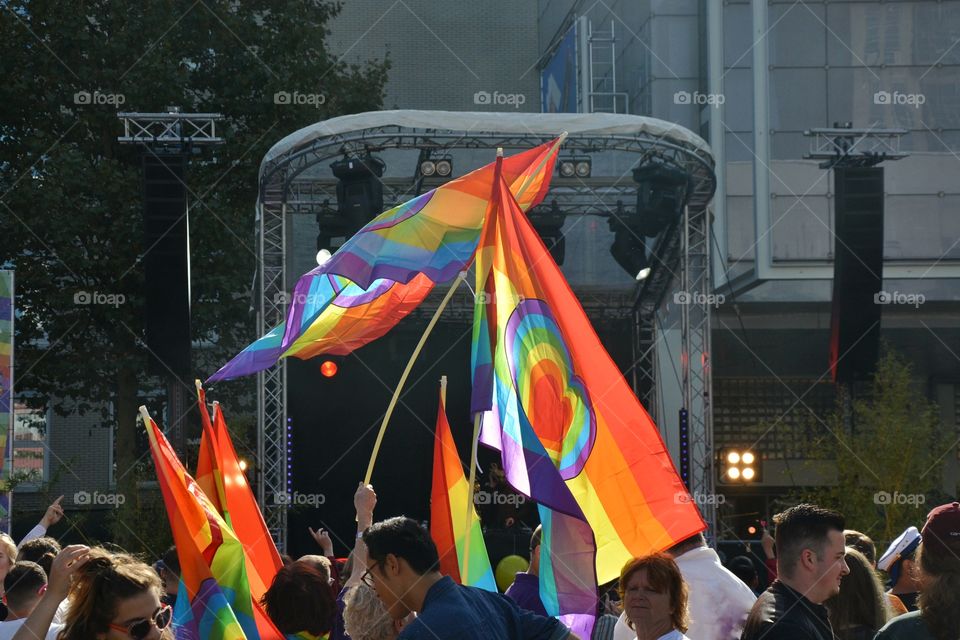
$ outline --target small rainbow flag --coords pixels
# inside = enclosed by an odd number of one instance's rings
[[[182,587],[186,595],[178,597],[175,615],[177,640],[278,640],[284,638],[251,595],[243,547],[235,534],[191,476],[186,471],[160,429],[147,413],[145,407],[141,407],[152,455],[181,566]]]
[[[469,505],[468,485],[445,412],[445,391],[441,389],[435,437],[430,526],[431,536],[437,546],[440,558],[440,571],[458,583],[497,592],[497,588],[483,537],[479,518],[473,505]],[[465,530],[469,508],[471,525],[468,534]],[[466,536],[470,536],[468,563],[466,552]]]
[[[234,532],[243,546],[250,589],[254,600],[259,601],[282,566],[281,558],[263,518],[233,445],[220,404],[214,403],[214,417],[212,423],[206,410],[206,398],[204,388],[197,386],[203,427],[201,439],[196,481],[206,496],[211,497],[210,501]]]

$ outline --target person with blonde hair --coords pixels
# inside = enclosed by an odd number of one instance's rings
[[[71,603],[59,640],[173,640],[171,628],[172,608],[161,603],[162,583],[156,571],[145,563],[126,553],[114,553],[99,547],[90,548],[80,545],[72,545],[63,549],[54,561],[47,589],[25,623],[11,640],[32,640],[45,634],[61,601],[69,595]]]
[[[393,620],[390,616],[374,590],[365,584],[361,583],[352,587],[344,596],[344,602],[343,621],[346,634],[353,640],[395,640],[403,625],[402,620]]]
[[[839,593],[824,602],[828,610],[835,637],[839,640],[871,640],[890,617],[890,608],[881,583],[869,559],[858,550],[852,547],[846,547],[844,558],[851,572],[842,578]]]

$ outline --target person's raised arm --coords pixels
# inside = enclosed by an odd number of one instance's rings
[[[68,595],[71,585],[73,575],[87,562],[89,548],[83,545],[71,545],[64,548],[53,561],[48,584],[46,590],[33,610],[11,640],[32,640],[45,637],[48,631],[60,604]]]
[[[18,544],[18,549],[25,543],[31,540],[44,536],[51,527],[59,522],[64,517],[64,513],[61,502],[65,496],[61,495],[54,502],[49,505],[40,521],[34,528],[30,530]]]
[[[377,498],[372,486],[360,483],[355,493],[354,498],[357,520],[357,531],[355,545],[352,554],[352,571],[344,587],[353,587],[359,585],[363,574],[366,570],[366,560],[367,550],[362,538],[363,532],[373,524],[373,514],[376,504]]]

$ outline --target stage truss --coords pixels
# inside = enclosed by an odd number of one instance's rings
[[[692,460],[690,491],[704,495],[713,493],[712,423],[710,418],[709,307],[706,302],[710,286],[708,244],[709,233],[708,206],[716,187],[713,159],[704,143],[681,127],[637,116],[618,116],[620,122],[656,123],[665,126],[654,133],[639,125],[634,133],[595,131],[570,132],[561,155],[597,155],[609,152],[636,153],[636,166],[652,159],[679,168],[693,179],[685,216],[658,238],[650,276],[631,293],[600,291],[585,296],[577,290],[587,312],[634,320],[634,366],[628,375],[635,392],[662,429],[676,428],[675,416],[657,416],[656,343],[657,313],[669,291],[678,284],[687,292],[702,291],[683,311],[683,396],[689,409],[691,438],[697,458]],[[287,146],[280,154],[272,150],[262,164],[258,205],[258,327],[260,336],[286,318],[286,294],[294,283],[286,281],[287,231],[285,221],[288,213],[312,213],[336,204],[335,185],[325,165],[334,159],[391,149],[420,150],[422,154],[460,149],[505,149],[507,154],[546,143],[568,127],[550,128],[551,114],[523,114],[546,127],[524,126],[522,131],[466,131],[461,128],[423,128],[389,122],[391,114],[432,112],[383,112],[385,124],[313,136],[301,145],[284,144],[292,135],[273,148]],[[282,552],[286,548],[287,500],[281,497],[293,492],[289,464],[290,426],[286,408],[287,368],[283,362],[258,374],[258,497],[269,529]],[[556,202],[563,213],[610,215],[620,205],[627,214],[636,205],[636,183],[627,178],[553,179],[545,203]],[[386,209],[444,182],[415,176],[408,179],[384,178],[384,205]],[[473,307],[463,302],[449,306],[443,316],[448,321],[468,321]],[[426,316],[434,312],[440,297],[435,291],[414,314]],[[323,166],[323,177],[312,176],[311,167]],[[444,125],[445,112],[437,112],[436,127]],[[702,513],[712,528],[716,514]],[[391,201],[392,193],[405,195],[396,202]],[[581,122],[594,114],[575,116]],[[678,267],[682,282],[675,283]]]

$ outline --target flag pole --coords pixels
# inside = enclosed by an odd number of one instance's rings
[[[463,581],[467,581],[470,553],[471,530],[473,522],[472,517],[475,513],[474,500],[474,491],[477,466],[477,459],[478,439],[482,416],[482,412],[477,412],[474,419],[474,426],[472,440],[472,445],[468,486],[467,514],[466,521],[463,564],[461,575]]]
[[[455,281],[451,286],[432,317],[409,360],[391,399],[383,419],[365,475],[364,484],[369,484],[387,426],[406,380],[428,337],[455,291],[466,278],[467,273],[464,271],[459,273]]]
[[[464,582],[468,582],[468,576],[470,553],[471,532],[475,510],[474,501],[477,460],[477,453],[479,433],[483,413],[478,411],[474,417],[474,427],[471,442],[470,466],[468,484],[468,498],[465,511],[466,517],[464,532],[464,541],[463,565],[461,569],[461,577]],[[500,180],[500,162],[503,157],[503,148],[498,146],[497,151],[498,166],[495,175],[496,180]],[[545,157],[534,173],[539,173],[542,169],[546,159]],[[520,188],[520,194],[527,188],[528,182]],[[565,132],[558,140],[558,144],[566,137]]]

